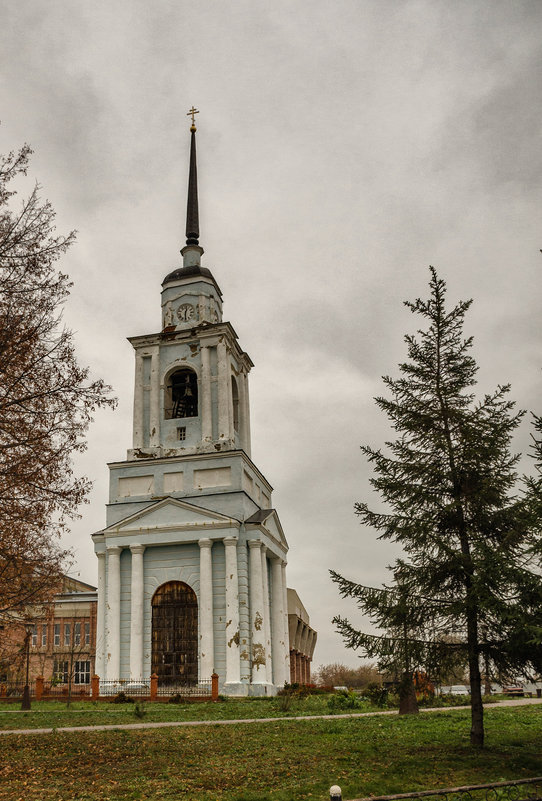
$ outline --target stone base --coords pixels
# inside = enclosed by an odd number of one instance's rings
[[[277,695],[278,688],[275,685],[266,683],[256,684],[251,684],[244,682],[230,682],[223,685],[220,689],[220,694],[230,697],[268,697]]]

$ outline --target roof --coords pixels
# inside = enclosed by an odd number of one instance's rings
[[[191,265],[177,268],[168,274],[162,282],[162,286],[164,286],[170,282],[179,281],[185,278],[190,278],[200,276],[211,280],[214,284],[218,293],[222,298],[222,293],[214,277],[209,269],[201,266],[202,265]]]
[[[250,517],[245,520],[245,523],[253,523],[255,524],[264,523],[267,519],[274,511],[274,509],[262,509],[257,511]]]

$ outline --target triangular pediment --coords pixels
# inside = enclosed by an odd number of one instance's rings
[[[245,521],[247,529],[257,529],[261,530],[268,535],[271,539],[280,544],[287,550],[289,547],[285,536],[277,513],[275,509],[268,509],[257,512]]]
[[[108,534],[134,532],[153,530],[170,530],[175,529],[184,530],[208,528],[238,528],[239,522],[234,519],[211,510],[205,509],[175,498],[168,497],[150,505],[106,528],[103,533]]]

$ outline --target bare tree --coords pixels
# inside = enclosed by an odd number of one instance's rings
[[[73,475],[72,453],[85,450],[85,434],[96,408],[116,405],[109,388],[100,380],[89,380],[89,370],[77,364],[72,333],[62,322],[62,309],[71,285],[67,275],[57,271],[55,264],[74,240],[74,231],[65,236],[56,234],[54,224],[55,213],[49,202],[41,200],[37,184],[17,210],[14,205],[13,179],[26,174],[31,150],[26,144],[21,150],[0,158],[0,618],[19,617],[27,606],[48,599],[58,586],[61,570],[70,554],[59,546],[59,539],[89,491],[91,484],[87,478]]]

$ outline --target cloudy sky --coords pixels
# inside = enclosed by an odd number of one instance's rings
[[[542,412],[540,334],[542,248],[541,209],[542,3],[504,0],[197,0],[95,0],[91,3],[74,0],[0,0],[0,151],[29,142],[35,150],[28,183],[38,180],[57,211],[58,230],[78,229],[78,241],[61,265],[75,281],[65,318],[75,331],[80,360],[113,385],[120,400],[118,411],[99,414],[89,433],[89,447],[77,467],[95,480],[94,491],[72,533],[81,579],[96,582],[96,566],[89,534],[104,526],[109,461],[121,460],[130,445],[134,355],[126,337],[160,329],[160,282],[179,262],[183,239],[189,139],[187,109],[197,106],[201,238],[205,266],[211,268],[224,293],[225,312],[255,364],[251,377],[253,459],[275,488],[274,501],[290,543],[289,584],[297,589],[320,636],[314,663],[357,662],[357,655],[344,649],[330,622],[333,613],[353,611],[339,600],[326,572],[331,567],[367,584],[383,581],[394,550],[360,526],[353,512],[354,501],[372,499],[360,443],[381,444],[390,432],[371,398],[381,391],[381,374],[393,374],[405,353],[403,338],[417,323],[401,302],[427,293],[428,264],[434,264],[448,284],[450,301],[474,297],[466,331],[474,336],[481,391],[509,381],[519,406]],[[528,447],[527,423],[517,436],[517,449]]]

